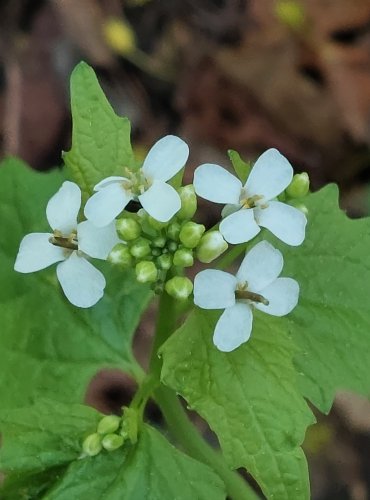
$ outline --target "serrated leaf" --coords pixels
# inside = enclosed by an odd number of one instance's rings
[[[370,219],[351,220],[338,207],[338,190],[336,186],[330,185],[316,193],[308,196],[304,201],[308,209],[309,222],[306,239],[300,248],[289,248],[280,244],[285,260],[284,274],[294,277],[299,283],[301,288],[299,305],[285,321],[294,341],[300,349],[295,358],[296,367],[301,379],[303,394],[325,413],[330,409],[336,390],[345,389],[356,391],[366,396],[370,395],[370,301]],[[274,240],[275,247],[280,245]]]
[[[232,150],[228,150],[228,155],[234,169],[238,177],[244,185],[246,181],[249,174],[251,170],[251,164],[250,162],[246,162],[242,159],[237,151]]]
[[[91,500],[93,491],[94,498],[104,498],[104,500],[172,500],[177,497],[183,500],[220,500],[225,498],[224,487],[219,478],[206,466],[188,457],[169,444],[160,433],[146,425],[141,430],[138,444],[132,447],[128,446],[110,453],[102,452],[97,457],[83,459],[72,463],[59,483],[44,496],[44,500],[69,500],[73,498],[80,500]]]
[[[71,178],[82,188],[84,201],[91,194],[94,186],[105,177],[117,175],[123,175],[123,167],[129,166],[136,169],[136,165],[130,142],[130,121],[126,118],[117,116],[108,102],[92,68],[82,61],[74,70],[71,76],[71,102],[73,126],[72,137],[72,148],[63,157]]]
[[[20,241],[24,235],[30,232],[47,230],[45,210],[48,199],[59,189],[62,179],[60,172],[45,174],[36,173],[15,160],[8,160],[0,166],[0,212],[2,232],[6,237],[0,249],[1,266],[0,313],[2,322],[0,334],[0,362],[1,366],[0,383],[0,399],[3,408],[28,404],[38,396],[55,398],[64,401],[82,402],[89,381],[100,369],[110,367],[120,368],[134,375],[140,373],[131,353],[131,340],[143,310],[146,306],[151,295],[147,287],[138,284],[131,273],[124,274],[105,265],[104,273],[107,279],[106,293],[95,307],[88,309],[80,309],[71,305],[64,296],[56,279],[55,267],[31,274],[16,273],[13,268]]]
[[[313,417],[298,390],[292,359],[294,348],[285,333],[279,318],[266,317],[261,313],[255,315],[253,333],[250,341],[231,353],[221,353],[212,343],[213,330],[220,313],[196,309],[177,332],[171,336],[162,349],[163,360],[162,381],[184,397],[192,408],[205,418],[218,437],[226,459],[232,468],[246,467],[257,481],[268,498],[300,500],[309,498],[309,488],[307,466],[304,455],[299,446],[303,441],[306,427],[313,422]]]

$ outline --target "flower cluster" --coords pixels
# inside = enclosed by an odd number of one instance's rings
[[[70,302],[79,307],[91,307],[104,295],[105,277],[89,261],[90,257],[105,260],[122,268],[134,268],[138,282],[149,283],[157,294],[165,291],[177,299],[187,299],[193,291],[193,283],[184,275],[184,269],[193,265],[195,259],[209,264],[227,250],[229,244],[241,244],[252,240],[264,227],[288,245],[301,245],[305,236],[306,217],[303,211],[283,201],[304,196],[307,192],[309,183],[307,174],[293,175],[293,170],[289,162],[274,148],[262,154],[253,167],[244,185],[239,179],[218,165],[206,164],[197,167],[194,176],[194,184],[175,188],[168,182],[183,168],[188,158],[189,150],[185,142],[174,136],[165,136],[152,147],[140,169],[122,168],[122,176],[109,177],[98,183],[83,209],[86,220],[78,223],[81,204],[81,190],[76,184],[66,181],[47,204],[46,215],[52,231],[47,233],[33,233],[23,237],[15,264],[15,270],[24,273],[37,271],[56,263],[58,279],[64,293]],[[289,313],[298,302],[299,285],[292,278],[279,278],[283,265],[282,254],[265,241],[261,241],[247,253],[236,276],[217,270],[203,270],[194,279],[194,301],[197,306],[207,309],[225,309],[218,322],[214,334],[214,343],[221,351],[231,351],[249,339],[252,328],[252,311],[253,307],[272,315],[281,316]],[[193,220],[197,209],[197,195],[213,202],[225,204],[219,228],[208,229]],[[140,208],[133,213],[126,210],[131,202],[136,202]]]

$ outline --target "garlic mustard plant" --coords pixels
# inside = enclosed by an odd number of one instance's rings
[[[92,265],[86,258],[90,257],[105,260],[113,247],[119,240],[113,223],[101,229],[96,227],[88,221],[77,223],[77,218],[81,203],[81,191],[76,183],[65,181],[57,193],[49,200],[46,210],[47,219],[53,231],[52,233],[32,233],[27,235],[22,239],[14,267],[17,272],[28,273],[38,271],[58,262],[57,269],[57,277],[66,296],[70,302],[76,306],[84,308],[93,306],[102,297],[106,283],[103,274]]]
[[[220,225],[220,230],[226,241],[235,244],[249,241],[259,233],[261,227],[265,227],[281,240],[290,245],[296,246],[301,244],[305,238],[306,217],[300,210],[274,199],[279,195],[289,186],[293,177],[293,169],[288,160],[275,149],[269,149],[258,158],[244,186],[239,179],[218,165],[210,164],[203,164],[196,169],[194,177],[194,186],[197,193],[201,197],[214,202],[228,204],[224,212],[225,216]]]
[[[204,270],[197,274],[194,281],[194,301],[197,306],[206,309],[225,309],[217,323],[212,341],[220,351],[229,352],[235,349],[248,340],[252,331],[253,307],[273,316],[283,316],[291,312],[297,304],[299,293],[299,285],[293,278],[279,278],[283,265],[283,257],[281,252],[265,241],[261,241],[252,248],[245,256],[238,271],[235,276],[220,270]]]

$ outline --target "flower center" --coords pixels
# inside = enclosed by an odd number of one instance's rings
[[[144,193],[151,185],[151,181],[144,176],[141,170],[134,172],[125,167],[124,171],[124,175],[126,178],[122,183],[123,188],[126,192],[130,192],[132,195],[136,197]]]
[[[247,282],[242,282],[244,283],[239,283],[235,292],[235,295],[236,299],[243,300],[247,300],[253,302],[261,303],[266,306],[268,306],[269,302],[266,298],[261,295],[257,293],[253,292],[247,290],[248,285]]]
[[[250,197],[249,198],[243,189],[241,194],[239,202],[243,208],[249,209],[254,208],[258,206],[260,208],[265,208],[268,206],[266,203],[262,204],[261,201],[265,198],[261,195],[254,195]]]
[[[78,246],[77,233],[73,230],[70,235],[66,237],[61,232],[57,230],[54,230],[53,234],[54,235],[49,238],[49,242],[54,245],[57,246],[67,249],[72,250],[78,250]]]

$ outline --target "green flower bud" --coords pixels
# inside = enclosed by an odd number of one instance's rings
[[[167,247],[168,251],[172,253],[176,251],[178,248],[178,243],[177,243],[174,241],[170,241],[169,243],[168,241]]]
[[[151,254],[155,257],[159,257],[158,256],[162,255],[162,250],[159,248],[153,248],[151,253],[153,253]]]
[[[182,248],[177,250],[174,254],[173,263],[175,266],[186,267],[190,267],[193,265],[194,261],[193,254],[192,250],[186,248]]]
[[[108,451],[113,451],[119,448],[123,445],[124,441],[124,437],[121,435],[110,433],[110,434],[105,435],[102,441],[102,446]]]
[[[166,238],[162,236],[158,236],[157,238],[153,239],[152,243],[154,247],[163,248],[166,244]]]
[[[306,172],[302,172],[302,173],[294,175],[292,180],[290,184],[286,189],[286,194],[291,198],[300,198],[305,196],[308,192],[310,183],[308,174]]]
[[[133,263],[133,259],[129,249],[126,244],[122,243],[117,243],[111,251],[108,257],[108,262],[121,267],[124,268],[132,267]]]
[[[102,449],[102,443],[101,436],[97,433],[93,433],[86,437],[87,438],[83,441],[82,448],[84,454],[93,457],[91,456],[96,456]]]
[[[131,245],[130,249],[131,255],[133,255],[135,258],[140,259],[147,256],[151,253],[150,241],[145,238],[139,238]]]
[[[228,245],[219,231],[213,230],[209,231],[203,235],[196,249],[196,255],[199,261],[205,263],[210,263],[222,254],[228,247]]]
[[[100,421],[97,428],[97,432],[100,434],[107,434],[115,432],[119,427],[120,426],[121,418],[115,415],[108,415],[104,417],[103,417]]]
[[[151,216],[149,214],[147,219],[150,226],[154,229],[159,230],[167,226],[168,224],[168,222],[162,222],[158,221]]]
[[[197,199],[193,185],[189,185],[178,188],[178,192],[181,200],[181,209],[177,212],[176,216],[181,220],[187,220],[192,219],[197,209]]]
[[[189,278],[179,276],[175,276],[165,283],[165,288],[166,292],[171,296],[176,299],[181,300],[185,300],[189,297],[192,292],[193,288],[193,284]]]
[[[178,241],[180,232],[181,230],[181,226],[178,222],[174,222],[170,224],[167,229],[167,235],[171,240]]]
[[[163,270],[167,270],[171,268],[172,264],[172,255],[168,254],[163,254],[156,259],[157,266],[161,269]]]
[[[123,240],[128,241],[134,240],[140,236],[141,232],[141,227],[139,223],[135,219],[131,218],[121,218],[116,221],[116,229],[119,235]]]
[[[136,265],[135,270],[137,280],[141,283],[146,283],[153,282],[157,281],[158,271],[155,265],[152,261],[141,261]]]
[[[205,226],[204,225],[189,221],[184,224],[181,229],[180,233],[179,238],[185,247],[190,248],[195,248],[198,244],[205,230]]]

